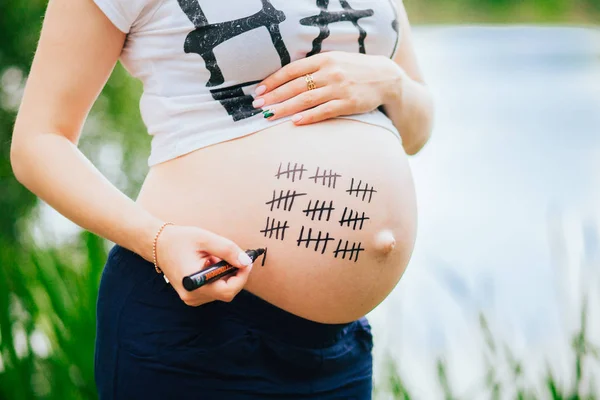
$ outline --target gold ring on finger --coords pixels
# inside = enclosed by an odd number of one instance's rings
[[[314,82],[312,74],[308,73],[304,76],[307,84],[307,90],[312,90],[316,89],[316,86]]]

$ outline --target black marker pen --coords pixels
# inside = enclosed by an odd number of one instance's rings
[[[230,265],[224,260],[223,260],[198,272],[183,278],[183,285],[186,290],[192,291],[222,277],[233,273],[238,270],[238,268]],[[265,249],[250,250],[246,250],[246,254],[251,258],[253,262],[261,255],[265,252]]]

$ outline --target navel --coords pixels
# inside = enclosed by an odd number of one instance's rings
[[[377,233],[374,242],[374,250],[378,253],[383,255],[387,255],[394,249],[396,245],[396,241],[394,236],[391,230],[384,230]]]

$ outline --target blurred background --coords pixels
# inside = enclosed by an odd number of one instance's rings
[[[600,28],[600,0],[404,0],[413,25],[417,54],[437,104],[436,126],[432,139],[422,152],[411,158],[419,205],[419,235],[411,264],[397,289],[369,316],[375,337],[376,399],[600,399]],[[46,0],[0,0],[0,295],[0,399],[94,399],[93,356],[97,286],[110,243],[82,231],[36,199],[13,178],[8,158],[12,127],[38,37]],[[149,142],[137,108],[141,87],[118,66],[94,107],[81,138],[81,148],[113,183],[134,198],[145,174]]]

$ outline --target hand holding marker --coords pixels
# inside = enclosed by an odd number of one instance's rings
[[[223,260],[198,272],[183,278],[183,286],[187,291],[192,291],[220,278],[233,273],[238,270],[238,268],[230,265],[224,260]],[[251,258],[253,262],[261,255],[265,252],[265,249],[262,248],[254,250],[247,250],[246,254]]]

